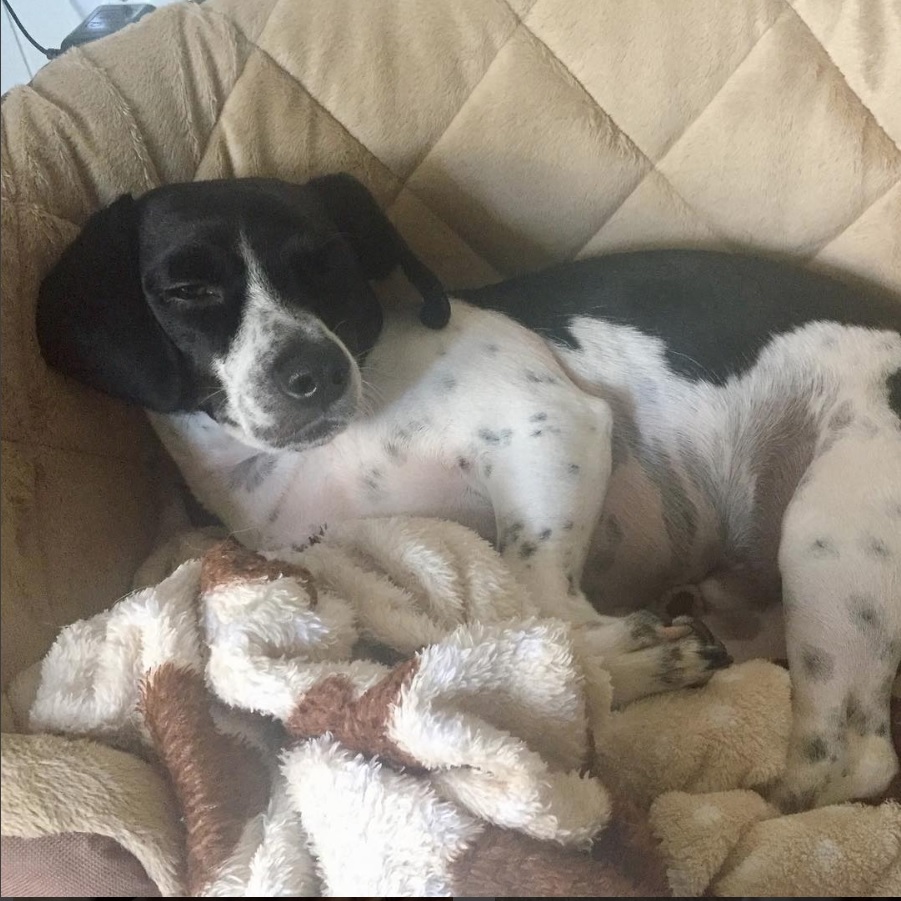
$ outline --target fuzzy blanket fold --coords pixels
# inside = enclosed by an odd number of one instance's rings
[[[312,547],[264,557],[202,535],[158,554],[138,577],[148,584],[100,615],[65,628],[44,661],[30,713],[32,730],[87,737],[143,757],[167,774],[185,831],[183,853],[169,863],[187,892],[205,895],[641,895],[666,893],[775,894],[890,893],[901,887],[901,811],[896,804],[848,805],[782,818],[759,794],[782,770],[789,713],[787,675],[774,665],[757,661],[719,673],[706,688],[651,698],[614,713],[603,660],[579,660],[564,622],[538,619],[491,547],[461,526],[424,520],[359,521],[331,530]]]

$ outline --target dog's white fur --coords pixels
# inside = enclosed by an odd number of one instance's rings
[[[589,626],[602,620],[578,586],[607,614],[666,603],[683,586],[738,657],[774,649],[759,642],[766,625],[778,624],[783,609],[796,712],[784,797],[792,804],[823,803],[880,792],[898,768],[888,732],[888,695],[901,655],[901,427],[886,402],[886,377],[901,367],[901,335],[819,322],[773,338],[751,367],[722,386],[678,377],[666,364],[663,343],[627,327],[586,317],[572,326],[580,350],[555,346],[503,316],[455,300],[450,325],[441,331],[424,330],[413,313],[396,307],[348,392],[350,410],[362,385],[361,411],[331,441],[303,451],[273,451],[200,413],[151,418],[196,496],[248,545],[265,549],[306,544],[329,524],[357,517],[414,514],[456,519],[494,541],[544,613]],[[238,422],[267,422],[265,392],[251,374],[269,361],[271,328],[325,329],[286,312],[257,271],[238,340],[220,368]],[[632,661],[640,670],[632,697],[648,692],[648,682],[673,675]],[[778,606],[780,582],[787,602]],[[700,664],[689,653],[686,668]]]

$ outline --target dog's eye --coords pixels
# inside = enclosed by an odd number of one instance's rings
[[[219,288],[205,284],[197,283],[186,283],[168,288],[165,293],[168,299],[185,302],[205,304],[219,302],[222,298],[222,292]]]

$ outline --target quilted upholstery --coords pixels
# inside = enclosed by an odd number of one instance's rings
[[[38,657],[57,626],[115,598],[152,539],[162,479],[156,451],[139,414],[48,373],[37,355],[32,322],[38,281],[92,210],[124,191],[140,192],[167,181],[262,173],[300,180],[325,171],[350,170],[368,183],[415,248],[451,286],[469,285],[570,257],[661,245],[753,249],[792,257],[901,290],[901,7],[893,0],[431,0],[211,0],[203,5],[168,6],[110,39],[67,53],[4,98],[2,107],[3,679]]]

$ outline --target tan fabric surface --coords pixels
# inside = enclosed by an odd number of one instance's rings
[[[179,894],[182,886],[181,862],[182,832],[167,783],[150,765],[133,756],[87,740],[69,740],[53,736],[3,735],[0,753],[2,764],[2,791],[0,795],[0,833],[5,841],[8,837],[31,839],[86,831],[113,840],[138,860],[149,878],[163,894]]]
[[[5,897],[114,897],[159,896],[159,892],[135,857],[112,839],[87,833],[70,833],[36,838],[0,837],[0,893]]]

